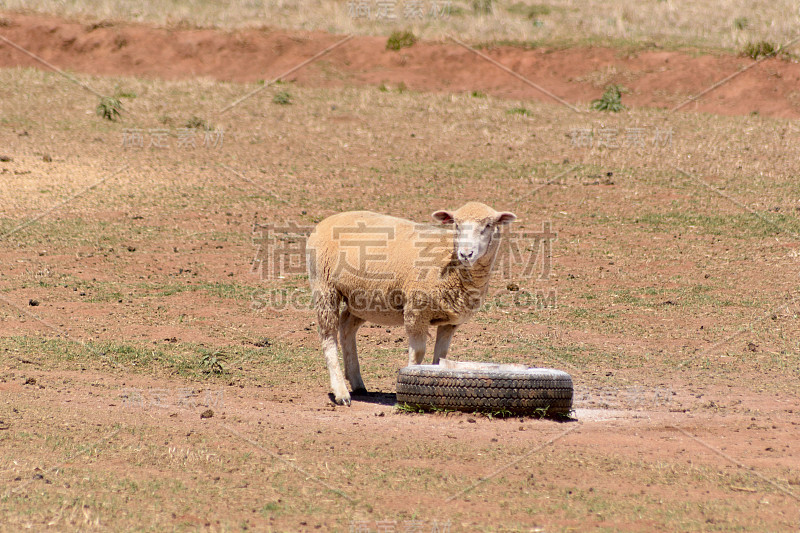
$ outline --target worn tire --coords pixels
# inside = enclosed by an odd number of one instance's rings
[[[436,408],[472,412],[478,411],[508,413],[517,415],[568,414],[572,409],[573,387],[571,376],[563,371],[538,368],[522,368],[518,365],[502,365],[469,363],[469,368],[448,368],[438,365],[414,365],[399,369],[396,395],[398,403],[421,408]]]

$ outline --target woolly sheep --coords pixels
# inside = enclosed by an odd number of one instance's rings
[[[367,392],[361,376],[356,346],[356,332],[365,321],[387,326],[404,325],[409,338],[409,365],[421,363],[425,354],[428,326],[437,326],[433,364],[446,357],[452,337],[457,327],[466,322],[479,307],[488,290],[490,276],[499,246],[500,226],[513,222],[516,216],[508,212],[498,212],[482,203],[470,202],[455,211],[436,211],[432,216],[440,225],[424,225],[403,219],[366,211],[347,212],[334,215],[319,223],[308,239],[307,252],[309,279],[318,320],[318,329],[336,403],[350,406],[350,397],[344,379],[345,375],[354,393]],[[343,356],[345,371],[343,376],[337,353],[337,340]]]

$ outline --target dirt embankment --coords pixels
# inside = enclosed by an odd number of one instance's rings
[[[225,81],[248,82],[276,77],[342,38],[328,33],[265,29],[252,29],[229,32],[212,29],[172,29],[113,22],[86,24],[46,16],[4,13],[0,34],[60,68],[98,75],[119,75],[174,79],[202,76]],[[486,54],[568,102],[580,105],[598,97],[606,84],[619,83],[629,90],[622,100],[628,105],[672,108],[753,62],[748,58],[730,55],[712,56],[654,49],[633,54],[606,48],[536,49],[530,50],[506,46],[483,50]],[[403,83],[412,90],[457,92],[480,91],[498,96],[519,99],[554,100],[470,51],[452,42],[422,42],[398,51],[387,51],[384,37],[357,36],[318,61],[290,75],[288,79],[311,86],[387,84],[391,86]],[[800,118],[800,64],[773,58],[752,67],[682,109],[721,114],[746,114],[754,112],[773,117]],[[0,67],[31,66],[44,68],[40,63],[0,40]]]

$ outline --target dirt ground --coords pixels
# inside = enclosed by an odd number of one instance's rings
[[[797,64],[768,59],[679,113],[664,110],[749,62],[740,57],[645,51],[630,55],[607,49],[527,50],[499,47],[486,52],[580,107],[580,113],[545,98],[456,44],[422,43],[398,53],[386,52],[381,38],[361,37],[273,88],[258,84],[336,41],[338,36],[272,31],[167,30],[120,23],[96,28],[46,17],[5,13],[1,34],[64,69],[100,94],[115,94],[124,104],[120,121],[106,121],[96,115],[97,96],[0,44],[0,236],[0,530],[519,531],[796,531],[800,525],[798,264],[800,146],[796,115]],[[516,213],[516,257],[501,260],[484,309],[455,335],[453,359],[523,363],[566,370],[575,380],[575,410],[570,421],[454,413],[412,413],[394,407],[395,372],[407,359],[402,329],[364,326],[358,340],[365,380],[372,393],[347,408],[332,406],[302,267],[272,271],[272,260],[297,257],[288,234],[341,210],[368,209],[425,221],[435,209],[456,207],[470,198]],[[630,88],[621,114],[587,111],[587,103],[613,81]],[[548,253],[531,239],[547,227],[557,234]],[[262,90],[222,113],[228,105],[257,88]]]

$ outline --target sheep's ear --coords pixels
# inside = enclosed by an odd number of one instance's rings
[[[446,211],[437,211],[432,214],[433,219],[444,224],[451,224],[455,222],[454,218],[450,212]]]
[[[511,223],[515,221],[517,217],[513,213],[507,212],[501,212],[496,216],[495,223],[498,225],[503,225]]]

